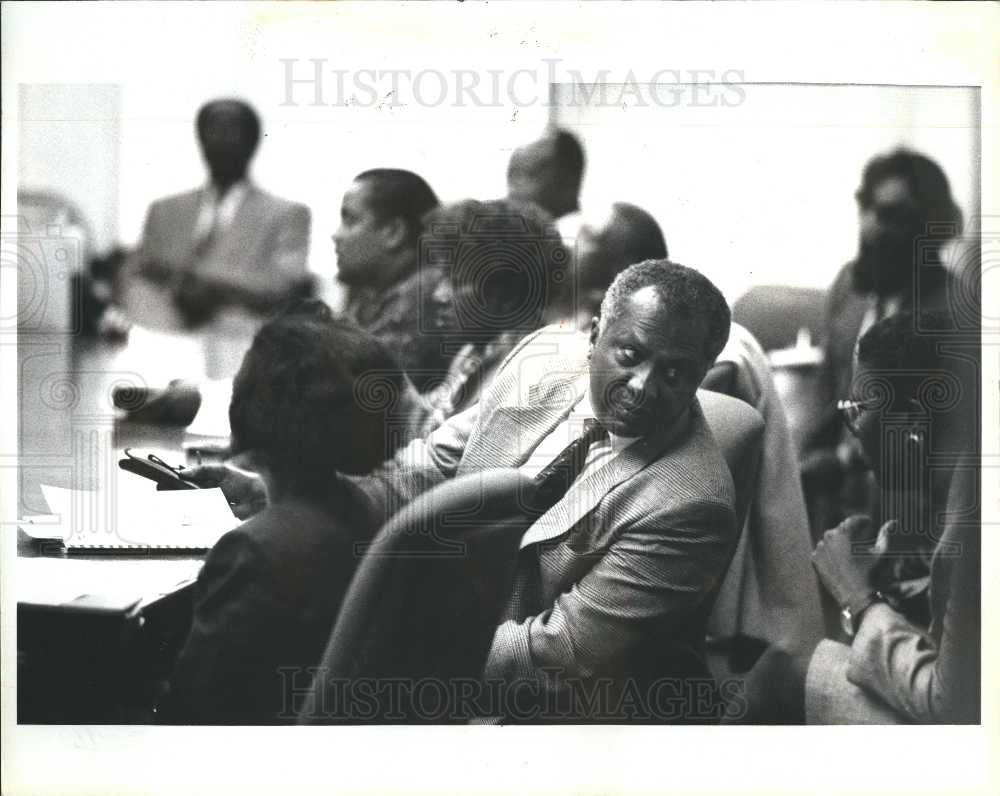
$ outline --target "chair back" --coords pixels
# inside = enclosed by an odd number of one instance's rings
[[[755,493],[763,438],[764,422],[759,412],[743,401],[724,394],[700,389],[697,394],[703,413],[729,468],[735,486],[737,526],[742,532],[752,497]]]
[[[443,723],[468,721],[469,715],[448,714],[462,680],[478,680],[514,576],[520,540],[533,520],[534,481],[516,469],[495,469],[451,479],[413,500],[389,520],[366,548],[357,551],[362,560],[348,590],[311,688],[299,712],[300,724],[353,723]],[[736,488],[738,528],[743,526],[756,474],[763,423],[758,413],[742,401],[720,394],[699,390],[701,408],[730,468]]]
[[[453,478],[411,501],[387,522],[366,549],[357,551],[363,558],[345,596],[313,685],[299,714],[299,724],[379,722],[432,723],[465,722],[470,716],[448,714],[454,689],[461,680],[478,680],[513,579],[520,540],[531,521],[525,509],[534,490],[532,479],[515,469],[497,469]],[[368,686],[379,695],[354,702],[350,695]],[[392,682],[400,684],[392,688],[383,687]]]
[[[800,329],[808,329],[812,340],[819,341],[823,332],[822,325],[825,303],[825,291],[820,289],[770,285],[758,285],[751,288],[734,303],[732,309],[732,319],[749,330],[759,342],[765,352],[795,346]]]

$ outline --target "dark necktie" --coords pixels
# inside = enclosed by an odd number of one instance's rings
[[[594,443],[607,436],[607,430],[596,419],[586,419],[583,434],[571,443],[546,467],[534,478],[537,488],[532,509],[540,514],[545,512],[561,499],[581,473],[586,463],[588,451]],[[501,620],[513,619],[519,621],[540,610],[540,544],[533,544],[524,548],[519,552],[517,569],[511,594]]]
[[[537,507],[542,511],[547,510],[562,498],[572,484],[579,476],[585,465],[588,451],[594,443],[606,437],[609,432],[595,419],[591,418],[584,421],[584,433],[571,443],[545,468],[535,477]]]

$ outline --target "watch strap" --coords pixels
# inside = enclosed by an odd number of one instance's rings
[[[874,590],[865,595],[860,599],[854,601],[845,607],[845,611],[849,612],[854,633],[857,633],[861,618],[865,611],[877,602],[887,602],[885,597],[880,591]]]

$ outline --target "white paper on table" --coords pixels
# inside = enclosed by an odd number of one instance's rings
[[[108,560],[20,557],[15,562],[15,591],[18,602],[42,605],[62,605],[85,596],[100,595],[104,603],[118,602],[124,607],[159,597],[195,580],[203,562],[197,559],[124,559]]]
[[[199,381],[205,377],[206,368],[202,337],[197,334],[154,330],[137,325],[130,328],[128,343],[119,358],[118,367],[139,373],[150,387],[165,387],[171,380],[180,378],[191,381]]]
[[[193,490],[156,491],[143,484],[141,488],[132,487],[109,490],[83,491],[40,485],[51,512],[60,518],[56,524],[34,526],[43,538],[62,538],[69,547],[100,547],[111,548],[130,545],[208,549],[225,533],[240,524],[240,520],[234,516],[222,491],[218,488]],[[31,526],[21,526],[30,535],[36,535]]]
[[[204,436],[226,438],[230,437],[229,412],[229,407],[232,391],[232,379],[219,379],[202,382],[198,386],[201,397],[201,403],[197,414],[192,422],[187,428],[187,433]]]

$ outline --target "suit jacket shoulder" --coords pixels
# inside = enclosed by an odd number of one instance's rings
[[[304,204],[283,198],[262,189],[252,184],[248,191],[247,199],[252,199],[262,204],[267,210],[269,215],[277,217],[292,215],[303,215],[308,218],[310,214],[309,208]]]

